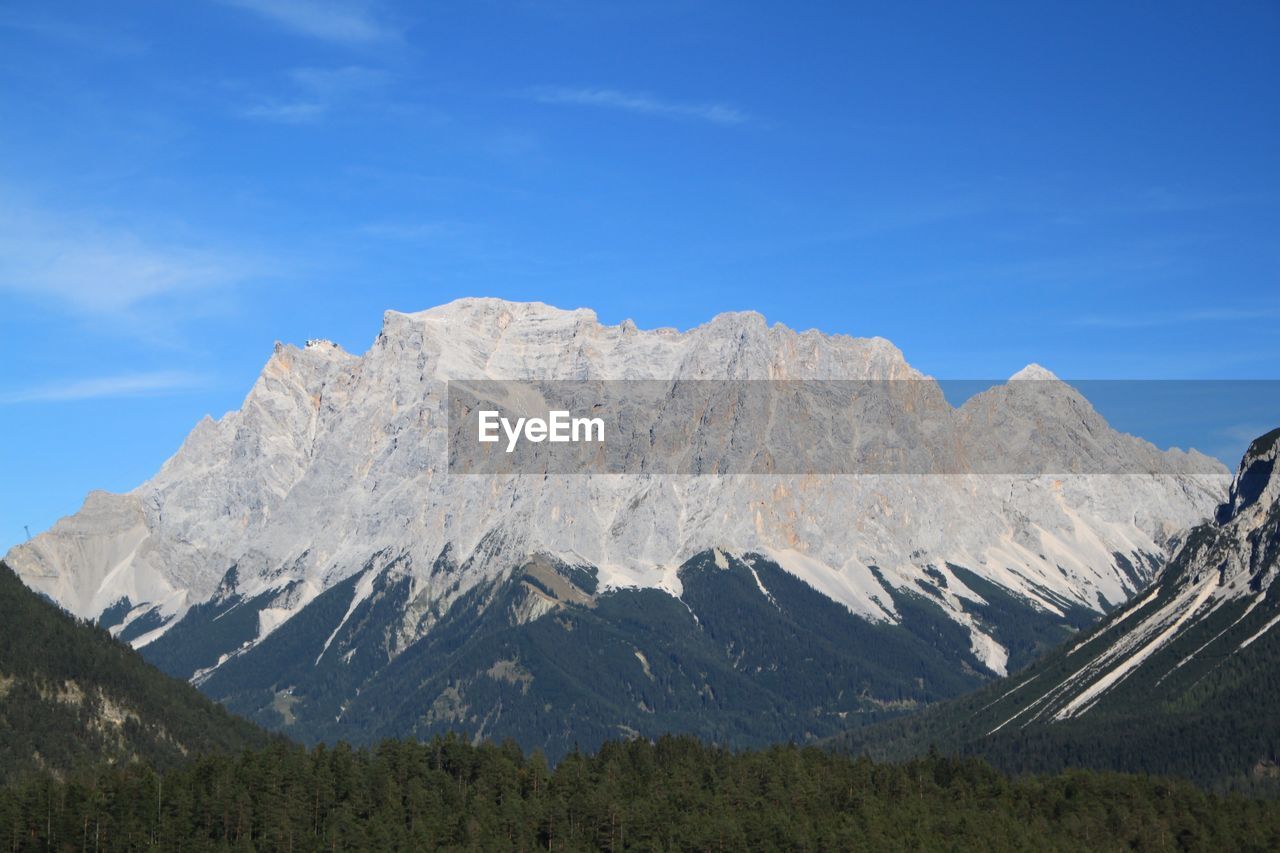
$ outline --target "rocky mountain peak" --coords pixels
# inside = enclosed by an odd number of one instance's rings
[[[1225,524],[1234,520],[1253,507],[1258,507],[1263,511],[1280,501],[1280,472],[1276,465],[1276,458],[1280,451],[1280,427],[1255,439],[1244,455],[1230,487],[1228,500],[1217,509],[1216,519],[1219,524]]]
[[[1051,371],[1036,363],[1030,363],[1015,373],[1010,377],[1010,381],[1036,380],[1043,381],[1058,381],[1059,378]]]
[[[507,574],[534,552],[595,569],[601,589],[656,588],[678,597],[682,586],[673,569],[713,545],[736,555],[760,552],[848,611],[876,621],[899,619],[886,589],[946,589],[937,604],[963,627],[994,670],[1003,667],[1001,648],[965,608],[971,591],[947,566],[961,566],[1054,613],[1077,606],[1097,611],[1140,590],[1158,563],[1170,533],[1201,521],[1225,497],[1226,470],[1217,465],[1181,466],[1182,458],[1115,431],[1070,388],[1055,382],[998,385],[953,411],[937,388],[887,340],[795,331],[750,312],[725,314],[684,332],[601,324],[593,311],[491,299],[465,299],[416,313],[387,312],[375,345],[358,357],[326,342],[277,348],[239,410],[200,424],[156,476],[127,495],[96,499],[81,513],[11,552],[10,564],[32,585],[88,618],[127,598],[131,610],[119,627],[141,643],[156,639],[195,605],[212,600],[232,565],[238,594],[279,596],[247,642],[259,643],[323,592],[358,575],[397,566],[415,603],[394,631],[409,642],[428,626],[419,615],[442,612],[476,585]],[[850,432],[818,437],[838,451],[855,438],[875,457],[918,459],[917,473],[804,475],[453,476],[448,472],[447,382],[459,379],[691,379],[916,380],[894,399],[872,396],[861,402]],[[786,419],[749,413],[725,422],[748,440],[785,434]],[[1068,477],[1034,474],[1045,454],[1084,459],[1085,469]],[[1114,477],[1102,472],[1118,462],[1123,470],[1166,470],[1158,477]],[[965,464],[999,459],[1002,474]],[[1020,387],[1057,389],[1047,400]]]

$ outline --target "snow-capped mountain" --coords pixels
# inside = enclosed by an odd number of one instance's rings
[[[912,635],[936,652],[913,651],[978,678],[1003,673],[1053,637],[1143,590],[1181,531],[1204,519],[1222,499],[1229,473],[1199,453],[1165,452],[1111,429],[1078,393],[1035,365],[997,386],[952,409],[939,389],[885,340],[795,332],[752,313],[726,314],[687,332],[601,325],[592,311],[469,298],[415,314],[388,312],[373,348],[358,357],[325,340],[278,346],[239,411],[201,421],[156,476],[128,494],[91,493],[81,510],[5,557],[26,583],[78,615],[98,619],[160,664],[226,698],[268,688],[272,700],[243,706],[276,725],[302,714],[305,673],[283,680],[231,676],[256,660],[335,667],[377,652],[344,686],[339,707],[390,671],[403,653],[458,631],[463,610],[485,611],[501,598],[510,608],[505,625],[528,626],[587,610],[599,622],[611,600],[643,601],[648,614],[670,605],[702,627],[693,591],[704,570],[751,580],[745,591],[804,622],[811,608],[829,605],[860,625]],[[692,379],[915,380],[908,404],[863,406],[858,427],[868,436],[894,435],[929,458],[1005,460],[1009,471],[1037,471],[1037,460],[1057,452],[1154,475],[929,472],[927,464],[908,473],[849,475],[452,475],[448,469],[447,381],[463,380]],[[491,680],[528,689],[531,664],[494,658]],[[472,709],[438,719],[481,720],[453,685],[422,701]],[[871,679],[858,694],[881,703],[893,701]],[[653,677],[653,662],[633,643],[640,678]],[[924,422],[945,424],[945,436],[919,429]],[[765,577],[795,594],[788,605]]]

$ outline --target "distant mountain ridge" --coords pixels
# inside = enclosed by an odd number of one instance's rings
[[[315,339],[301,349],[279,344],[239,411],[201,422],[154,478],[126,495],[91,494],[80,512],[11,551],[7,558],[27,583],[142,649],[149,658],[256,718],[305,738],[327,737],[342,722],[347,736],[431,730],[446,723],[475,732],[526,735],[525,745],[565,744],[567,736],[511,722],[513,702],[587,726],[618,732],[688,727],[695,693],[721,712],[750,718],[742,738],[829,734],[842,720],[902,703],[934,702],[1002,673],[1144,588],[1180,532],[1208,516],[1225,495],[1226,469],[1194,453],[1166,452],[1112,430],[1079,394],[1036,366],[1018,375],[1036,394],[1006,384],[978,395],[957,409],[888,342],[770,326],[756,313],[726,314],[687,332],[599,324],[593,312],[470,298],[415,314],[388,313],[374,346],[362,357]],[[914,380],[907,400],[868,399],[854,424],[865,442],[891,435],[907,453],[963,455],[967,445],[1010,460],[1010,471],[1031,470],[1040,454],[1054,447],[1174,473],[1158,476],[988,474],[825,476],[450,476],[447,463],[446,386],[453,379],[680,379]],[[799,707],[765,674],[796,665],[781,648],[867,673],[853,694],[833,681]],[[898,663],[893,674],[875,664],[877,649],[795,646],[806,622],[830,604],[836,606],[838,632],[880,631]],[[586,662],[557,658],[564,638],[542,635],[582,627],[586,621],[635,649],[608,655],[614,679]],[[754,636],[713,615],[727,602],[749,613],[764,605],[771,626]],[[389,703],[412,671],[414,705],[397,712],[371,705],[380,683]],[[955,424],[961,447],[938,447],[922,425],[934,417]],[[658,628],[670,611],[688,642],[672,647]],[[495,646],[485,646],[461,626],[488,625]],[[674,659],[668,683],[657,678],[656,653]],[[746,420],[734,427],[749,440],[769,425]],[[756,698],[728,701],[737,682]],[[699,602],[689,583],[711,585]],[[793,640],[761,648],[763,636]]]
[[[1253,440],[1213,521],[1194,528],[1150,589],[1075,642],[1069,642],[1030,667],[975,694],[906,719],[840,738],[844,747],[892,758],[921,753],[930,744],[982,755],[1011,770],[1052,771],[1070,766],[1181,774],[1210,784],[1280,783],[1280,642],[1280,499],[1279,428]]]

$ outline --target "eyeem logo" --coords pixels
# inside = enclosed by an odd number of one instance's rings
[[[604,442],[604,422],[603,418],[572,417],[568,410],[551,410],[546,419],[535,417],[518,417],[514,424],[496,410],[480,410],[478,414],[478,440],[483,443],[495,443],[500,441],[499,429],[505,434],[507,441],[505,452],[512,453],[521,437],[530,442],[575,443]]]
[[[447,472],[452,475],[564,475],[568,474],[821,476],[828,475],[1050,475],[1115,474],[1229,477],[1219,460],[1196,453],[1112,452],[1094,440],[1083,441],[1071,430],[1080,422],[1065,412],[1082,410],[1090,399],[1141,415],[1154,425],[1196,409],[1258,412],[1258,420],[1277,421],[1280,380],[1210,381],[1089,380],[1073,383],[1038,378],[1003,381],[910,379],[892,380],[450,380],[447,392]]]

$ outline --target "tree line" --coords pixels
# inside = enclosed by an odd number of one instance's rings
[[[572,752],[552,768],[538,752],[526,756],[514,743],[474,745],[450,734],[427,742],[389,741],[368,749],[318,746],[310,750],[280,742],[263,749],[205,755],[162,774],[141,763],[79,771],[64,779],[32,778],[0,789],[0,845],[11,850],[276,850],[299,851],[474,849],[479,850],[915,850],[924,849],[1041,850],[1280,850],[1280,801],[1215,796],[1184,782],[1153,777],[1079,771],[1011,779],[977,759],[936,755],[894,765],[793,744],[737,753],[687,737],[607,742],[594,754]]]

